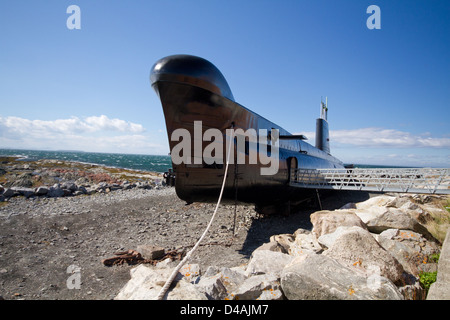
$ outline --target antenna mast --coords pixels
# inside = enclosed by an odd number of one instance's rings
[[[321,96],[321,109],[320,118],[326,120],[327,120],[327,113],[328,109],[327,104],[327,96],[324,104],[323,99]]]

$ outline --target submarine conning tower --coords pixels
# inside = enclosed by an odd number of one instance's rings
[[[216,66],[207,60],[196,56],[182,54],[165,57],[159,60],[153,65],[150,76],[150,80],[153,87],[158,82],[166,81],[171,82],[175,82],[193,85],[220,95],[230,100],[235,101],[230,88],[225,78]]]
[[[327,104],[327,97],[325,103],[321,100],[321,109],[320,118],[316,119],[316,128],[315,147],[329,154],[330,154],[329,131],[327,119],[327,113],[328,109]]]

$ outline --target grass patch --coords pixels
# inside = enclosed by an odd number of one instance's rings
[[[428,261],[434,263],[438,263],[440,257],[440,253],[433,253],[435,254],[431,254],[429,257]]]
[[[435,282],[436,282],[437,274],[436,270],[435,272],[423,272],[419,274],[419,279],[420,283],[422,286],[426,291],[427,294],[429,290],[431,285]]]

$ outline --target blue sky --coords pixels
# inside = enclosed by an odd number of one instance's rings
[[[303,133],[314,143],[315,120],[318,116],[321,97],[328,96],[332,154],[347,163],[448,167],[450,162],[449,98],[450,88],[450,1],[308,0],[254,1],[192,0],[188,1],[50,0],[41,1],[1,0],[0,5],[0,148],[65,149],[106,152],[154,154],[168,154],[168,142],[163,114],[158,98],[150,86],[149,73],[154,62],[167,55],[182,53],[197,55],[209,60],[221,70],[230,86],[236,101],[294,133]],[[78,5],[81,11],[81,30],[69,30],[65,22],[72,15],[65,12],[70,5]],[[365,12],[370,5],[378,5],[381,11],[381,29],[367,29],[366,22],[371,15]]]

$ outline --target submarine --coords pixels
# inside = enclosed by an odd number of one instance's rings
[[[310,169],[344,169],[343,162],[331,155],[327,117],[327,105],[321,101],[321,115],[316,121],[316,141],[314,146],[305,141],[305,136],[292,134],[278,125],[236,102],[231,90],[225,78],[218,68],[206,59],[191,55],[171,55],[158,60],[153,66],[150,73],[151,85],[159,97],[164,115],[172,160],[172,171],[176,175],[175,188],[177,196],[188,203],[199,202],[217,202],[223,182],[224,186],[222,201],[229,203],[241,203],[254,204],[257,211],[263,214],[281,210],[288,210],[290,206],[314,195],[315,190],[291,186],[289,182],[297,168]],[[214,143],[215,149],[210,158],[204,156]],[[229,165],[226,177],[225,165],[228,159]],[[180,151],[181,143],[185,149]],[[231,142],[230,132],[234,140]],[[274,171],[269,166],[276,167]]]

